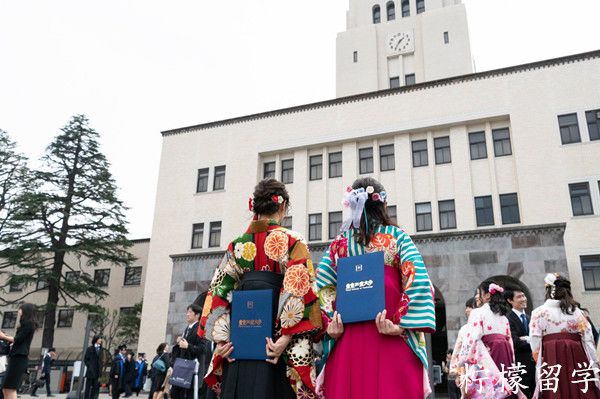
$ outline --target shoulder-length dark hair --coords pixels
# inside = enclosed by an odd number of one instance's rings
[[[587,309],[581,307],[580,303],[576,301],[573,297],[571,289],[571,284],[569,280],[562,276],[557,276],[557,277],[554,283],[555,287],[554,291],[554,295],[552,298],[552,287],[549,285],[546,286],[546,299],[555,299],[560,301],[559,305],[561,310],[565,314],[572,314],[575,309],[579,308],[583,311],[587,311]]]
[[[487,279],[480,284],[478,288],[480,295],[483,294],[490,293],[490,296],[489,306],[493,313],[500,315],[506,315],[510,309],[509,310],[509,305],[504,298],[503,293],[496,290],[493,294],[489,292],[489,288],[490,284],[494,284],[498,285],[495,281],[491,279]]]
[[[161,354],[163,353],[167,344],[168,343],[164,342],[160,344],[159,345],[157,348],[156,353],[160,355]]]
[[[38,327],[37,314],[37,308],[35,304],[29,303],[22,303],[19,308],[22,313],[20,319],[20,327],[27,323],[33,323],[35,329],[39,328]]]
[[[375,228],[380,225],[387,226],[397,226],[391,219],[387,212],[387,201],[383,202],[379,200],[374,200],[369,193],[369,197],[364,206],[365,211],[361,216],[360,225],[354,236],[355,241],[364,245],[368,245],[374,233]],[[385,188],[380,182],[373,178],[369,177],[363,177],[355,180],[352,185],[352,189],[366,188],[370,186],[374,189],[374,193],[378,193],[385,192]],[[365,223],[365,212],[367,217],[367,221]],[[368,230],[366,227],[368,222]]]

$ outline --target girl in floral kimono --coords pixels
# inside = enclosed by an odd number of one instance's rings
[[[301,235],[280,226],[289,206],[289,197],[284,184],[274,179],[265,179],[258,183],[248,206],[255,216],[247,231],[230,243],[224,256],[216,270],[205,302],[199,335],[217,343],[217,347],[205,379],[208,385],[219,394],[221,399],[244,398],[270,399],[314,398],[316,376],[312,338],[322,327],[322,319],[316,294],[313,290],[314,272],[307,245]],[[274,338],[266,340],[265,360],[235,360],[230,358],[233,348],[230,338],[230,318],[232,291],[237,290],[251,290],[270,289],[274,290],[273,302]]]
[[[476,299],[481,306],[477,309],[472,310],[468,320],[466,332],[458,358],[457,366],[464,368],[464,373],[461,377],[461,386],[466,392],[467,398],[480,398],[491,399],[516,398],[508,380],[508,369],[513,366],[515,361],[509,321],[504,315],[508,312],[508,305],[505,300],[502,293],[504,289],[491,280],[486,280],[477,288]]]
[[[421,257],[410,237],[390,220],[387,211],[387,197],[384,187],[373,178],[360,178],[347,188],[344,204],[350,208],[351,216],[342,226],[342,234],[334,239],[318,267],[316,283],[323,312],[327,315],[327,332],[323,338],[324,353],[322,359],[323,368],[318,379],[318,393],[328,399],[346,399],[355,398],[386,399],[390,398],[423,399],[430,391],[427,374],[427,357],[423,332],[433,333],[435,329],[435,316],[433,288]],[[345,257],[358,255],[383,250],[385,267],[385,307],[374,321],[343,324],[343,315],[336,312],[337,259]]]
[[[553,399],[563,398],[576,399],[586,398],[593,399],[598,398],[598,361],[591,328],[586,317],[580,308],[580,304],[573,299],[569,280],[556,274],[548,274],[545,279],[546,287],[546,300],[544,304],[533,311],[530,326],[530,339],[533,356],[537,363],[539,370],[537,385],[534,398]],[[578,383],[572,381],[583,381]]]

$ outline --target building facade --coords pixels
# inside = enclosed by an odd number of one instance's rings
[[[383,183],[388,193],[388,208],[403,229],[412,236],[423,256],[436,289],[437,332],[432,339],[436,360],[453,343],[460,325],[465,322],[464,303],[483,279],[490,277],[521,287],[535,308],[544,302],[544,275],[555,271],[571,278],[574,296],[591,311],[592,320],[599,320],[600,252],[600,51],[587,53],[479,73],[470,73],[471,64],[467,38],[462,58],[469,59],[454,71],[452,61],[447,72],[436,71],[442,59],[424,57],[426,43],[413,47],[413,67],[422,56],[423,69],[414,69],[417,81],[387,89],[391,75],[390,57],[379,57],[385,67],[377,67],[377,86],[339,82],[342,74],[346,81],[355,79],[338,64],[338,93],[360,93],[326,101],[163,132],[163,143],[140,337],[141,348],[148,352],[166,338],[172,343],[185,317],[185,307],[206,290],[214,270],[229,241],[242,232],[252,218],[247,204],[257,180],[273,176],[285,183],[291,196],[291,212],[283,224],[305,235],[316,264],[345,217],[341,203],[345,187],[358,177],[370,175]],[[350,1],[348,37],[352,36],[374,16],[373,3]],[[447,12],[462,21],[465,8],[458,2],[429,2],[440,6],[410,13],[425,25],[427,14]],[[339,34],[337,55],[354,51],[353,40]],[[412,21],[414,40],[426,30]],[[403,30],[391,29],[380,37],[387,37]],[[448,28],[452,41],[456,30]],[[365,51],[358,49],[359,63]],[[466,18],[460,31],[466,33]]]

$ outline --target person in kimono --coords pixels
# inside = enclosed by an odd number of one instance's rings
[[[458,361],[461,348],[468,329],[468,323],[461,327],[457,335],[457,338],[453,350],[448,375],[448,390],[450,399],[460,399],[462,395],[460,387],[460,379],[463,374],[464,376],[464,369],[457,366]],[[475,298],[471,297],[465,302],[465,313],[468,319],[472,310],[477,307],[477,302]]]
[[[249,202],[249,208],[255,215],[247,230],[228,245],[227,250],[215,272],[205,303],[198,334],[216,343],[217,347],[205,380],[212,389],[219,393],[221,399],[244,398],[276,399],[299,398],[314,398],[316,374],[312,338],[321,331],[323,323],[317,296],[313,289],[314,271],[306,241],[300,234],[282,227],[281,223],[290,205],[290,198],[284,184],[274,179],[264,179],[258,183]],[[230,341],[230,317],[232,294],[234,290],[252,290],[257,289],[273,289],[274,338],[265,343],[265,360],[235,360],[230,357],[234,347]]]
[[[482,305],[477,309],[472,310],[467,323],[467,327],[458,358],[457,366],[464,368],[464,373],[461,377],[460,386],[465,392],[467,398],[479,398],[492,399],[517,398],[517,390],[512,388],[506,373],[514,366],[515,360],[509,321],[504,315],[509,311],[509,306],[505,300],[503,294],[504,289],[492,280],[486,280],[481,283],[477,289],[476,294],[477,303]]]
[[[548,274],[545,279],[546,287],[546,300],[544,304],[533,311],[529,328],[532,353],[538,368],[538,378],[534,398],[553,399],[563,398],[576,399],[598,399],[598,360],[591,327],[580,305],[572,296],[570,281],[564,277],[557,274]]]
[[[430,393],[427,370],[427,358],[424,334],[435,332],[435,313],[433,287],[420,254],[410,237],[391,220],[387,211],[387,194],[382,184],[373,178],[358,178],[346,191],[343,202],[350,210],[350,217],[342,224],[341,233],[333,240],[318,267],[316,285],[319,291],[321,308],[327,317],[327,328],[323,340],[322,370],[318,377],[319,393],[328,399],[381,398],[401,397],[407,399],[422,399]],[[337,260],[341,258],[375,252],[384,251],[385,295],[385,306],[374,321],[357,322],[344,324],[344,316],[336,311]]]

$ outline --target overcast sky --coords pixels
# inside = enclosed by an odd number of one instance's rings
[[[185,1],[115,0],[92,1],[0,0],[0,129],[5,130],[31,160],[37,160],[73,114],[85,114],[101,136],[102,150],[112,164],[111,170],[120,188],[120,197],[131,209],[128,214],[131,238],[150,238],[161,145],[160,131],[335,98],[335,41],[337,33],[344,30],[348,0],[306,0],[299,2],[276,0]],[[477,71],[481,71],[600,49],[600,0],[466,0],[472,51]]]

